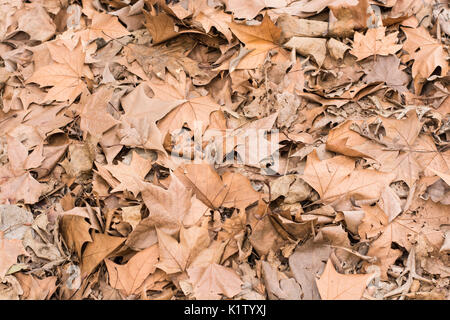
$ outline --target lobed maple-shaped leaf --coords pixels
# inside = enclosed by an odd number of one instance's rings
[[[193,38],[186,35],[180,36],[168,42],[158,45],[151,46],[145,45],[129,44],[123,49],[129,61],[136,60],[142,68],[149,78],[156,77],[162,80],[166,81],[166,70],[174,77],[180,81],[180,71],[182,70],[191,77],[194,85],[207,85],[217,75],[218,71],[202,68],[196,60],[192,59],[187,56],[196,45],[197,43]]]
[[[258,192],[254,190],[249,180],[244,176],[238,173],[226,172],[222,177],[223,184],[225,185],[225,192],[226,194],[222,204],[222,206],[229,208],[238,208],[245,212],[245,208],[262,198],[263,194]]]
[[[401,44],[396,44],[398,31],[385,36],[385,27],[380,27],[378,28],[369,28],[364,36],[360,33],[356,32],[354,36],[354,42],[352,50],[349,52],[353,55],[357,57],[357,60],[361,60],[368,57],[378,55],[386,56],[387,55],[394,54],[403,47]]]
[[[407,38],[404,45],[404,49],[410,54],[410,60],[413,59],[414,61],[412,68],[412,74],[414,81],[415,94],[420,94],[423,86],[427,80],[438,67],[440,67],[440,76],[446,76],[449,70],[449,65],[447,60],[448,54],[444,49],[443,45],[431,37],[427,30],[423,26],[416,28],[402,28],[403,32],[406,34]]]
[[[117,17],[109,14],[94,11],[91,23],[86,30],[82,31],[82,39],[86,41],[90,41],[94,40],[98,38],[102,38],[107,41],[108,41],[126,36],[130,34],[128,30],[120,23]]]
[[[184,218],[191,208],[191,191],[185,187],[177,177],[174,174],[171,178],[171,182],[167,190],[161,187],[148,183],[144,185],[141,191],[144,202],[150,212],[149,216],[142,221],[137,228],[135,232],[141,232],[145,228],[153,228],[155,227],[168,234],[172,235],[177,233],[180,229]]]
[[[233,269],[227,268],[215,263],[213,263],[206,266],[192,267],[187,270],[190,282],[193,284],[194,296],[199,300],[217,300],[221,298],[221,295],[231,298],[238,294],[241,290],[242,281]]]
[[[192,130],[198,127],[203,133],[209,124],[211,113],[221,108],[210,96],[189,95],[189,85],[185,73],[180,73],[180,82],[170,75],[167,76],[167,83],[159,82],[150,82],[149,85],[155,94],[154,99],[177,104],[167,115],[157,123],[163,137],[167,134],[182,128],[186,124]]]
[[[52,58],[55,62],[37,69],[30,78],[27,79],[26,83],[34,82],[38,84],[42,87],[51,87],[43,100],[50,101],[54,100],[59,101],[64,101],[68,100],[71,104],[83,91],[87,90],[86,84],[83,80],[84,77],[89,78],[93,78],[92,74],[89,68],[84,65],[85,57],[81,43],[71,50],[61,43],[58,42],[48,45]]]
[[[418,198],[412,206],[409,211],[400,215],[387,226],[392,228],[392,240],[409,251],[415,243],[418,235],[423,235],[431,246],[432,246],[438,251],[444,241],[444,233],[440,226],[450,223],[449,206],[438,203],[436,203],[430,199],[426,201]]]
[[[121,118],[121,128],[119,132],[121,143],[128,146],[137,147],[156,150],[165,153],[162,143],[164,138],[156,124],[156,122],[164,117],[174,108],[185,102],[185,100],[164,101],[159,99],[149,97],[146,93],[147,85],[142,84],[121,100],[125,113]]]
[[[232,21],[232,16],[222,11],[209,6],[208,5],[206,0],[202,0],[195,4],[199,4],[194,9],[193,19],[194,23],[199,23],[206,33],[209,33],[212,27],[215,27],[217,31],[223,34],[228,41],[231,42],[232,36],[229,25]]]
[[[194,226],[186,229],[183,226],[180,231],[179,242],[175,239],[161,230],[157,229],[159,251],[160,253],[160,261],[156,266],[169,274],[185,271],[190,264],[198,255],[201,251],[209,246],[210,240],[207,228]]]
[[[327,149],[350,156],[368,157],[374,160],[380,164],[379,172],[390,173],[395,174],[394,181],[403,180],[411,187],[418,178],[420,173],[428,165],[444,168],[446,167],[446,153],[439,153],[435,147],[433,142],[419,135],[423,124],[419,120],[415,111],[409,111],[405,119],[380,118],[387,133],[380,141],[364,137],[352,129],[353,125],[361,126],[364,122],[358,121],[348,120],[339,126],[330,131],[329,137],[327,141]],[[426,175],[433,175],[428,170]],[[371,123],[370,119],[366,125]]]
[[[109,276],[109,283],[114,288],[123,291],[128,296],[136,292],[150,274],[154,273],[156,269],[156,263],[158,262],[159,254],[158,245],[153,245],[146,249],[137,253],[125,264],[121,265],[117,264],[107,258],[105,261]]]
[[[415,157],[425,176],[435,176],[436,172],[448,173],[450,170],[450,150],[442,151],[438,150],[432,136],[428,135],[418,135],[420,136],[416,139],[412,148],[416,151]]]
[[[151,161],[142,157],[137,153],[133,151],[131,161],[129,165],[124,164],[124,162],[120,162],[116,165],[105,165],[104,168],[108,170],[112,175],[120,181],[120,184],[113,188],[112,192],[118,192],[128,190],[136,197],[141,190],[143,181],[146,175],[152,166]]]
[[[21,201],[27,204],[32,204],[38,202],[40,197],[46,190],[46,185],[38,182],[28,171],[31,169],[38,172],[38,177],[45,175],[56,163],[59,158],[65,150],[65,146],[54,148],[48,144],[44,147],[40,138],[30,144],[31,138],[23,140],[27,146],[14,137],[6,134],[7,150],[9,163],[0,167],[0,203],[15,203]],[[40,144],[32,153],[28,154],[28,148]],[[44,117],[50,114],[46,113]],[[34,119],[30,119],[32,123]],[[44,128],[43,132],[47,132]],[[47,122],[52,122],[52,119]]]
[[[408,84],[409,80],[408,74],[399,69],[400,61],[396,56],[392,55],[382,56],[376,58],[376,60],[371,69],[363,79],[367,83],[376,82],[380,81],[393,88],[400,92],[404,92],[407,91],[406,85]]]
[[[247,50],[252,50],[248,54],[241,59],[235,68],[235,70],[244,69],[253,69],[259,67],[264,61],[268,53],[273,50],[278,53],[272,59],[275,63],[279,58],[281,62],[284,56],[286,58],[285,61],[288,61],[287,54],[285,50],[279,47],[279,43],[281,34],[281,29],[274,24],[266,13],[260,25],[252,25],[238,24],[234,22],[230,23],[230,29],[240,41],[244,43]]]
[[[93,137],[101,137],[103,133],[110,129],[120,122],[113,118],[111,114],[107,112],[107,106],[113,95],[113,90],[102,86],[98,91],[88,97],[86,103],[82,107],[80,115],[81,120],[80,124],[80,128],[84,133],[85,138],[89,132]],[[103,119],[100,122],[99,119]]]
[[[382,191],[396,176],[392,173],[383,173],[375,170],[363,169],[355,169],[355,161],[350,158],[343,156],[338,156],[322,161],[318,158],[316,150],[308,156],[304,173],[302,178],[312,187],[318,192],[322,200],[326,203],[333,203],[338,206],[342,201],[346,201],[350,197],[357,199],[378,199]]]
[[[27,203],[33,203],[37,202],[43,191],[45,189],[43,185],[39,184],[27,171],[33,164],[34,161],[38,161],[36,165],[40,165],[42,161],[42,158],[34,159],[34,154],[28,155],[28,151],[27,147],[14,137],[7,135],[6,137],[8,158],[9,162],[8,164],[0,168],[0,175],[2,183],[0,186],[0,199],[4,200],[8,199],[8,202],[14,202],[23,200]]]
[[[343,184],[354,169],[354,160],[344,156],[339,156],[322,161],[318,157],[317,152],[313,151],[308,157],[304,173],[302,177],[309,185],[317,191],[322,199],[329,199],[341,195],[343,190],[342,187]]]
[[[385,172],[392,172],[396,174],[396,179],[405,181],[410,188],[418,178],[421,170],[416,158],[416,152],[414,146],[414,144],[421,130],[422,124],[419,120],[415,111],[412,111],[407,114],[407,118],[402,120],[396,119],[384,118],[381,120],[386,131],[386,135],[382,141],[395,150],[399,150],[399,152],[396,156],[389,159],[385,159],[382,163],[380,171]]]
[[[321,276],[316,282],[320,295],[323,300],[360,300],[366,287],[375,275],[376,274],[341,274],[336,271],[330,259],[329,259],[324,271]]]
[[[216,173],[211,165],[207,164],[187,164],[178,168],[174,172],[177,177],[188,187],[192,188],[198,199],[208,206],[213,209],[223,206],[229,208],[239,208],[243,210],[250,205],[258,201],[264,194],[258,192],[253,189],[249,180],[244,176],[238,173],[226,173],[221,177]]]
[[[182,181],[184,185],[193,189],[198,199],[211,208],[218,208],[223,202],[226,195],[225,191],[225,187],[220,177],[209,164],[186,164],[188,165],[178,167],[173,173]]]
[[[329,132],[326,144],[326,148],[331,151],[351,157],[368,157],[380,161],[383,150],[382,146],[362,136],[354,130],[351,129],[355,124],[360,126],[363,121],[355,120],[346,120],[338,126],[334,128]],[[369,118],[366,123],[372,123]]]

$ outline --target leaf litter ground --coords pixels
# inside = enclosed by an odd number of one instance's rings
[[[239,300],[358,299],[449,299],[450,285],[450,109],[448,63],[450,11],[445,3],[428,0],[390,1],[338,1],[138,0],[28,1],[10,0],[0,3],[0,299],[235,299]]]

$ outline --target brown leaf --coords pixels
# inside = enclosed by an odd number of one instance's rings
[[[400,92],[403,92],[407,90],[405,86],[408,84],[409,80],[408,74],[399,69],[400,64],[400,60],[396,56],[392,55],[382,56],[376,57],[376,61],[371,68],[371,69],[363,79],[367,83],[376,82],[380,81],[393,88]]]
[[[311,55],[320,67],[323,63],[326,57],[327,49],[327,40],[319,38],[299,37],[292,37],[288,42],[283,45],[288,48],[294,49],[300,54],[306,56]]]
[[[56,284],[57,278],[56,276],[47,277],[43,279],[39,279],[33,276],[22,273],[18,273],[14,275],[18,280],[23,290],[22,299],[29,300],[48,300],[53,294],[57,288]]]
[[[353,55],[357,57],[357,60],[361,60],[368,57],[378,55],[387,55],[394,54],[403,47],[400,45],[396,45],[398,32],[392,33],[385,37],[385,27],[380,27],[378,28],[369,28],[364,36],[360,33],[356,32],[354,36],[354,42],[353,49],[349,52]]]
[[[141,190],[144,179],[151,167],[151,161],[147,159],[142,157],[137,153],[133,152],[131,161],[129,165],[124,164],[124,162],[120,162],[116,165],[108,165],[104,166],[113,176],[119,180],[120,184],[113,188],[112,192],[118,192],[127,190],[131,192],[134,196],[137,196]]]
[[[444,51],[444,47],[429,35],[428,31],[424,27],[414,28],[415,29],[406,28],[402,28],[406,35],[407,39],[404,45],[404,49],[410,54],[410,58],[415,60],[412,69],[412,75],[414,79],[415,94],[420,94],[423,86],[427,79],[434,71],[438,67],[440,67],[440,75],[445,76],[449,70],[449,66],[446,60],[448,54]]]
[[[326,267],[319,280],[316,280],[317,285],[320,295],[323,300],[360,300],[367,285],[375,275],[373,274],[343,274],[337,273],[330,259],[328,261]]]
[[[255,0],[248,2],[244,2],[237,0],[225,0],[227,11],[231,11],[236,18],[243,19],[247,19],[249,20],[254,18],[262,9],[266,7],[281,8],[286,6],[287,4],[286,0]]]
[[[120,38],[130,34],[125,27],[120,24],[117,17],[109,14],[102,13],[95,11],[92,17],[92,22],[88,29],[84,31],[83,37],[88,41],[94,40],[98,38],[102,38],[108,41],[119,38]]]
[[[367,27],[370,16],[369,5],[369,1],[365,0],[352,1],[350,0],[335,0],[328,4],[330,11],[330,23],[329,28],[333,34],[340,36],[351,34],[353,30],[359,29]]]
[[[374,206],[361,206],[365,214],[360,225],[358,227],[358,232],[362,239],[367,239],[375,237],[381,233],[386,225],[388,225],[388,217],[380,207],[378,205]]]
[[[276,26],[269,17],[268,15],[265,15],[261,24],[256,26],[252,25],[250,26],[233,22],[230,24],[230,28],[237,38],[245,44],[245,48],[252,51],[244,57],[243,57],[235,68],[235,70],[244,69],[254,69],[263,63],[269,51],[274,50],[278,53],[275,57],[282,59],[288,55],[279,47],[278,43],[280,39],[281,29]],[[289,59],[285,58],[285,62]]]
[[[52,86],[43,100],[50,101],[54,100],[59,101],[69,101],[71,104],[82,92],[87,90],[86,85],[82,78],[92,78],[92,74],[89,68],[85,68],[84,64],[85,56],[81,44],[77,46],[72,50],[68,49],[64,44],[56,43],[48,47],[55,62],[36,70],[31,77],[27,79],[27,83],[33,82],[39,84],[41,87]]]
[[[108,259],[105,260],[105,262],[109,276],[109,282],[112,287],[116,289],[121,290],[128,296],[134,293],[137,293],[139,288],[149,275],[155,272],[159,254],[158,245],[154,245],[146,249],[135,254],[126,264],[122,265],[117,264]]]
[[[22,244],[22,240],[14,239],[3,239],[3,232],[0,232],[0,279],[4,278],[11,266],[17,263],[17,257],[20,255],[29,255],[25,250],[24,246]]]
[[[220,106],[209,96],[193,96],[192,98],[188,97],[189,84],[185,75],[180,74],[180,82],[170,76],[166,77],[169,85],[166,83],[158,82],[160,83],[152,82],[148,84],[155,94],[155,98],[167,102],[176,102],[183,101],[178,106],[169,112],[163,119],[159,121],[158,126],[163,136],[174,131],[181,128],[186,124],[191,130],[195,129],[196,125],[200,127],[203,133],[209,123],[210,115],[213,111],[219,110]]]
[[[146,19],[145,25],[152,37],[152,43],[157,44],[178,36],[180,34],[175,30],[175,26],[174,19],[170,16],[163,12],[155,14],[144,11],[145,21]]]
[[[393,173],[384,173],[368,169],[355,169],[355,162],[350,158],[342,156],[337,156],[326,160],[320,161],[315,150],[308,156],[303,179],[317,191],[324,202],[328,204],[332,203],[337,206],[340,204],[346,207],[345,202],[349,196],[359,200],[378,199],[383,189],[392,182],[395,176]]]
[[[245,212],[245,208],[259,200],[264,195],[254,190],[249,180],[244,176],[238,173],[234,173],[226,172],[222,177],[222,181],[225,187],[225,191],[226,195],[222,202],[222,206],[229,208],[238,208]]]
[[[302,291],[298,283],[293,278],[283,279],[279,280],[277,270],[266,261],[262,261],[262,271],[264,278],[269,297],[272,300],[280,299],[281,300],[300,300],[301,295]]]
[[[369,250],[366,255],[377,258],[376,266],[377,264],[380,268],[380,276],[382,280],[388,280],[387,272],[390,266],[402,255],[402,251],[398,249],[392,249],[393,234],[399,231],[397,229],[395,224],[389,224],[383,231],[382,235],[377,239],[371,243]]]
[[[190,280],[194,288],[194,296],[199,300],[219,300],[222,295],[231,298],[238,294],[241,290],[242,281],[241,280],[234,270],[222,266],[214,263],[204,267],[197,267],[189,268],[187,271]]]
[[[18,30],[25,32],[30,36],[30,39],[41,41],[46,41],[50,39],[55,34],[56,28],[54,23],[46,11],[42,6],[38,5],[27,4],[24,8],[16,12],[18,26]]]
[[[146,183],[144,188],[141,190],[143,199],[150,212],[149,216],[143,220],[136,229],[136,232],[142,232],[145,226],[147,228],[157,228],[170,235],[176,234],[180,229],[183,220],[191,207],[191,191],[184,186],[176,176],[172,176],[171,182],[167,190],[149,183]]]
[[[209,246],[210,239],[206,228],[194,226],[187,229],[181,227],[180,234],[180,243],[178,241],[161,230],[157,229],[158,241],[159,241],[160,261],[156,266],[169,274],[185,271],[190,264],[197,256],[201,251]]]
[[[174,173],[183,183],[184,185],[193,189],[198,199],[200,200],[212,209],[217,208],[222,204],[226,196],[226,187],[220,177],[209,164],[189,164],[178,168]]]
[[[87,242],[92,242],[91,236],[89,232],[91,225],[87,222],[86,222],[84,217],[70,214],[66,214],[61,217],[60,223],[60,227],[61,233],[64,239],[66,244],[70,250],[75,252],[81,259],[83,245]]]
[[[32,177],[30,173],[24,173],[23,175],[16,177],[11,177],[2,183],[0,187],[0,202],[4,203],[7,201],[10,203],[16,203],[22,200],[27,204],[32,204],[38,202],[40,197],[46,189],[44,185],[45,184],[41,184]]]
[[[93,241],[88,243],[82,255],[81,262],[81,276],[84,278],[91,274],[94,269],[106,258],[116,250],[126,239],[126,238],[115,237],[104,234],[93,232],[92,237]]]
[[[194,21],[200,24],[207,34],[211,31],[211,27],[215,27],[217,31],[221,32],[230,43],[232,39],[232,34],[229,25],[232,21],[232,16],[221,11],[208,6],[207,1],[204,0],[200,2],[199,8],[196,8],[196,12],[193,17]]]
[[[316,275],[321,273],[325,266],[325,261],[327,261],[330,255],[332,249],[331,246],[321,243],[316,243],[312,239],[297,247],[294,253],[289,258],[289,265],[297,282],[301,285],[303,296],[303,300],[319,300],[320,298],[318,289],[315,281]]]
[[[100,138],[104,132],[110,129],[115,125],[120,122],[112,117],[112,115],[107,112],[107,108],[108,104],[111,99],[114,90],[108,89],[105,87],[101,87],[98,91],[88,97],[86,102],[83,106],[80,114],[81,120],[80,127],[83,131],[85,136],[89,133],[95,137]],[[100,118],[103,121],[99,121]]]

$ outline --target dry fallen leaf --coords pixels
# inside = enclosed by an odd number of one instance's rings
[[[354,42],[353,49],[349,52],[353,55],[356,56],[358,60],[361,60],[368,57],[378,55],[385,55],[394,54],[402,48],[402,44],[397,44],[397,33],[399,32],[392,33],[386,36],[385,33],[386,27],[382,27],[378,28],[369,28],[364,36],[360,33],[356,32]]]
[[[136,292],[148,276],[156,271],[156,265],[159,255],[158,246],[154,245],[134,255],[126,264],[122,265],[117,264],[108,259],[105,260],[106,266],[108,270],[110,285],[114,288],[122,291],[128,296]]]
[[[83,245],[87,242],[93,241],[89,232],[91,225],[87,222],[86,222],[84,217],[70,214],[66,214],[60,218],[60,226],[61,232],[66,244],[70,250],[72,250],[77,253],[78,257],[82,257],[82,249]]]
[[[222,266],[214,263],[204,267],[194,267],[187,270],[189,278],[193,285],[194,295],[198,300],[216,300],[220,299],[221,295],[231,298],[238,294],[241,290],[241,286],[242,282],[234,270]]]
[[[83,252],[81,260],[81,276],[84,277],[88,276],[99,264],[119,247],[127,238],[113,237],[108,235],[94,232],[92,235],[92,241],[87,244]]]
[[[44,99],[48,101],[54,100],[59,101],[66,101],[73,102],[83,91],[87,90],[86,85],[82,78],[93,78],[89,68],[85,67],[84,63],[85,57],[81,43],[72,50],[71,50],[61,43],[55,43],[48,47],[54,62],[35,71],[31,77],[27,79],[28,83],[34,82],[43,87],[51,86],[52,87],[47,93]]]
[[[186,229],[181,227],[180,236],[180,242],[158,229],[157,230],[160,253],[160,261],[156,266],[169,274],[184,271],[202,250],[208,247],[210,241],[207,229],[202,227],[194,227],[196,226]]]
[[[407,39],[404,45],[404,49],[409,53],[411,59],[414,59],[414,63],[412,69],[412,75],[414,79],[414,86],[416,94],[419,94],[423,86],[427,79],[437,67],[440,67],[440,75],[445,76],[449,69],[448,63],[446,60],[447,54],[446,54],[442,45],[430,36],[426,29],[420,27],[415,29],[405,28],[401,28],[407,37]]]
[[[27,255],[27,254],[21,240],[15,239],[3,239],[3,232],[1,232],[0,235],[0,275],[0,279],[4,278],[11,266],[17,263],[17,257],[20,255]]]
[[[276,57],[282,59],[286,54],[279,46],[278,42],[280,41],[281,31],[271,20],[268,15],[265,15],[263,20],[260,25],[254,26],[250,26],[233,22],[230,24],[230,28],[237,38],[245,44],[245,48],[252,51],[242,58],[235,68],[236,70],[241,69],[252,69],[262,64],[269,52],[273,50],[277,52]]]
[[[14,275],[18,280],[23,290],[22,298],[28,300],[46,300],[50,298],[53,294],[57,288],[56,283],[57,277],[53,276],[42,279],[35,278],[34,276],[21,273],[18,273]]]
[[[133,152],[132,158],[130,163],[131,164],[127,165],[122,162],[116,165],[111,165],[103,166],[121,183],[115,186],[111,192],[117,192],[127,190],[133,193],[135,196],[141,191],[143,180],[151,167],[151,161],[142,157],[138,153]]]
[[[374,274],[341,274],[336,271],[330,259],[328,261],[326,267],[319,280],[316,280],[317,285],[320,295],[323,300],[357,300],[361,299],[363,292],[368,284],[374,276]]]

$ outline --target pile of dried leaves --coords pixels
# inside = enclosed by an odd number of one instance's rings
[[[450,30],[450,11],[446,3],[427,0],[183,0],[179,1],[149,0],[4,0],[0,4],[0,299],[449,299],[450,277],[450,114],[448,49]],[[244,140],[261,131],[265,141],[277,145],[268,157],[259,156]],[[225,150],[230,161],[207,161],[207,146],[219,147],[222,137],[230,143]]]

